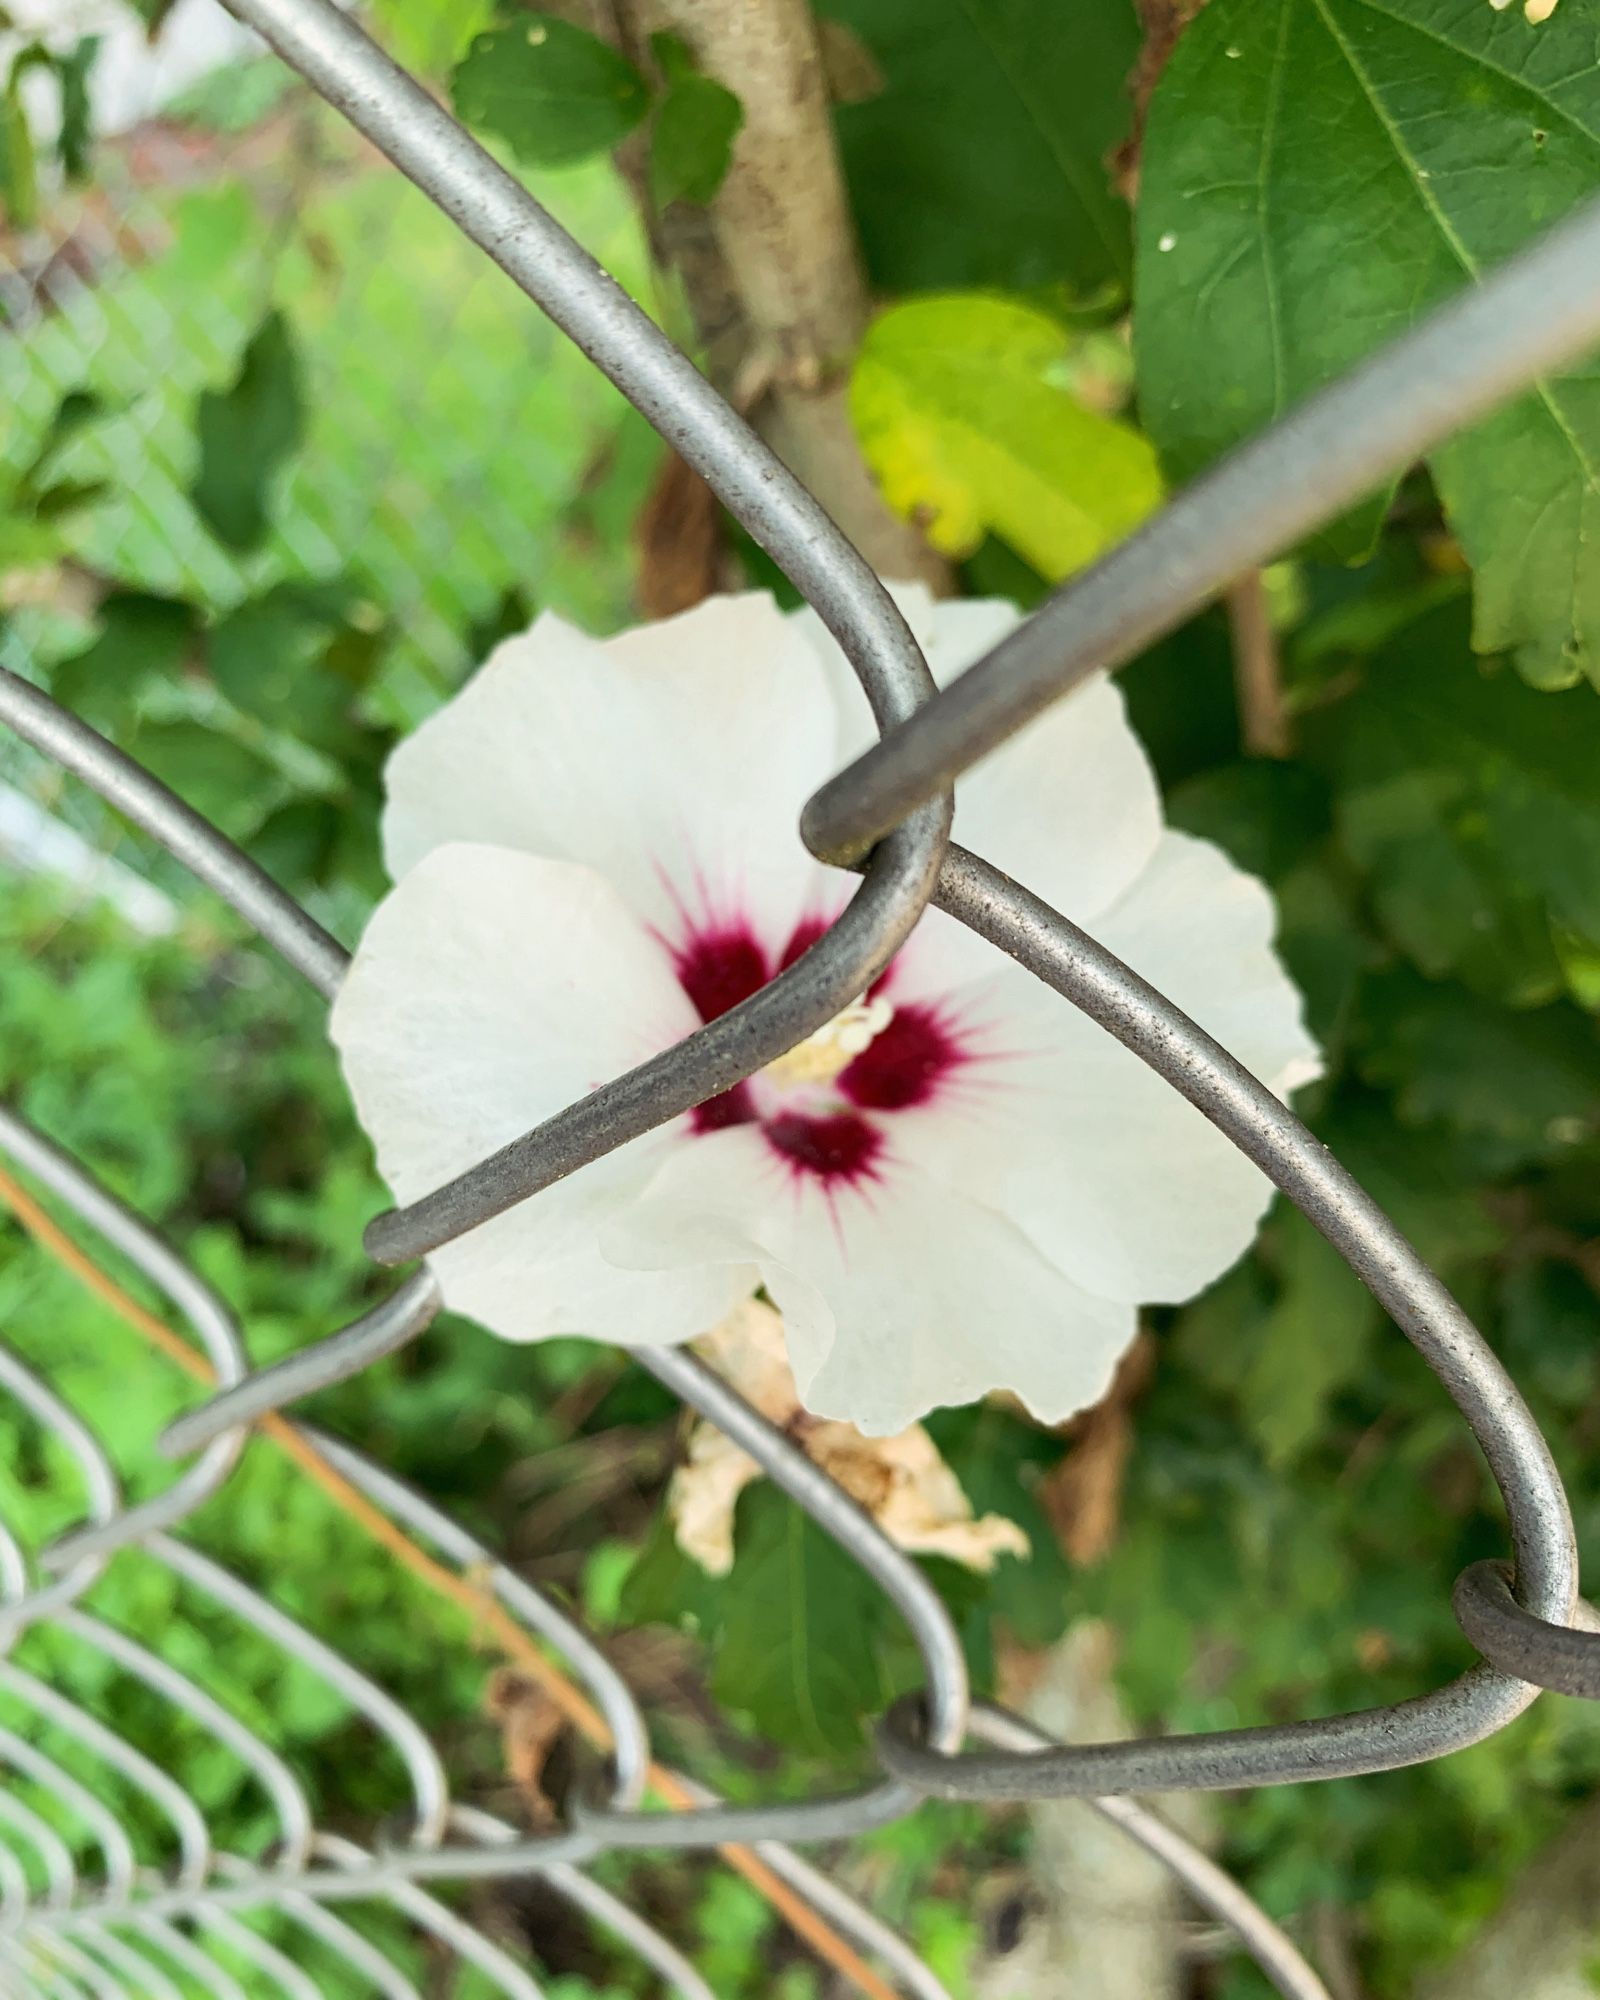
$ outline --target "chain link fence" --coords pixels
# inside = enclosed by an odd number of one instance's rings
[[[1590,210],[1234,456],[940,695],[881,587],[810,497],[561,226],[328,0],[229,0],[232,8],[415,186],[382,180],[397,219],[436,202],[704,477],[823,615],[871,695],[884,740],[810,801],[802,823],[813,851],[864,872],[855,900],[813,949],[753,998],[412,1207],[377,1219],[367,1247],[383,1265],[407,1263],[774,1061],[867,988],[931,900],[1024,964],[1141,1057],[1253,1158],[1358,1272],[1432,1369],[1486,1455],[1505,1502],[1515,1568],[1480,1563],[1456,1583],[1455,1615],[1482,1659],[1449,1687],[1380,1710],[1203,1735],[1070,1747],[970,1695],[960,1642],[935,1591],[838,1486],[691,1354],[645,1351],[635,1361],[730,1436],[884,1589],[917,1641],[925,1686],[879,1721],[877,1781],[816,1799],[727,1804],[651,1762],[646,1717],[628,1685],[569,1615],[383,1466],[276,1413],[416,1339],[439,1306],[426,1263],[374,1311],[263,1370],[221,1296],[74,1163],[8,1111],[0,1114],[0,1153],[165,1296],[217,1394],[167,1431],[164,1447],[187,1463],[165,1488],[126,1503],[102,1445],[48,1382],[0,1347],[0,1380],[75,1478],[83,1523],[41,1550],[0,1535],[5,1633],[52,1629],[104,1659],[109,1710],[153,1702],[181,1715],[189,1750],[227,1757],[259,1792],[266,1835],[250,1855],[219,1851],[187,1765],[167,1769],[43,1677],[0,1664],[0,1693],[29,1723],[0,1726],[0,1756],[18,1781],[0,1796],[0,1989],[29,1995],[319,1993],[331,1967],[384,1994],[418,1994],[417,1939],[466,1969],[467,1989],[535,1995],[537,1976],[474,1915],[471,1883],[535,1877],[642,1957],[670,1991],[711,1991],[673,1945],[584,1871],[616,1849],[745,1845],[796,1905],[847,1939],[859,1990],[938,1996],[940,1982],[885,1925],[786,1844],[843,1838],[894,1821],[931,1796],[987,1801],[1082,1795],[1164,1861],[1289,1997],[1326,2000],[1326,1990],[1296,1949],[1213,1864],[1129,1795],[1271,1784],[1381,1771],[1447,1754],[1505,1727],[1547,1687],[1600,1697],[1600,1636],[1578,1592],[1570,1513],[1546,1446],[1514,1386],[1457,1304],[1379,1209],[1284,1106],[1161,996],[1030,892],[948,843],[952,778],[1094,668],[1114,664],[1456,426],[1600,338],[1600,210]],[[443,1583],[484,1606],[500,1642],[533,1670],[551,1648],[585,1689],[592,1735],[609,1753],[570,1793],[561,1824],[533,1834],[456,1801],[442,1751],[375,1679],[175,1532],[232,1475],[251,1424],[268,1424],[305,1469],[359,1503]],[[356,1839],[339,1809],[319,1808],[222,1687],[81,1606],[111,1562],[160,1565],[172,1582],[172,1629],[236,1620],[324,1685],[391,1768],[406,1810]],[[0,719],[165,848],[324,998],[338,988],[341,946],[220,833],[109,742],[16,674],[2,675]],[[56,250],[12,281],[13,325],[47,312],[59,342],[9,342],[5,364],[53,397],[107,337],[108,293]],[[181,476],[145,495],[150,517],[118,531],[164,537]],[[180,1337],[101,1277],[102,1296],[125,1316]],[[45,1241],[58,1226],[19,1185],[12,1206]],[[359,532],[381,542],[381,509],[369,508]],[[675,1811],[644,1809],[649,1788]]]
[[[555,333],[530,319],[431,207],[278,59],[207,0],[187,0],[151,45],[121,0],[45,5],[37,23],[57,50],[96,35],[91,102],[105,107],[92,184],[54,189],[30,227],[8,230],[0,254],[0,398],[12,414],[0,459],[21,461],[66,394],[92,391],[109,414],[76,449],[74,476],[115,486],[73,537],[82,566],[112,585],[188,597],[222,610],[280,579],[324,579],[350,569],[401,628],[403,663],[425,698],[463,671],[463,634],[533,575],[550,577],[582,492],[618,449],[625,405]],[[296,326],[310,434],[262,550],[239,557],[207,532],[192,503],[195,398],[230,379],[267,304],[282,303]],[[568,222],[633,287],[645,283],[646,263],[633,218],[603,171],[563,176],[555,194]],[[626,565],[586,546],[584,566],[567,565],[577,611],[604,613],[624,601]],[[408,40],[441,74],[481,13],[472,0],[454,0]],[[55,105],[41,82],[34,118],[47,132]],[[627,425],[634,455],[651,456],[641,429]],[[417,300],[428,300],[426,338],[418,338]],[[30,17],[23,12],[11,45],[23,43]]]

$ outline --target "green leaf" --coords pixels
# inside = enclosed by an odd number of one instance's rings
[[[1438,1127],[1471,1147],[1475,1164],[1484,1172],[1508,1175],[1554,1158],[1600,1133],[1600,1034],[1593,1020],[1567,1004],[1513,1012],[1451,984],[1426,981],[1401,967],[1371,987],[1364,1003],[1365,1030],[1358,1059],[1363,1076],[1392,1090],[1400,1116],[1412,1125]]]
[[[246,839],[280,800],[282,786],[275,773],[251,749],[212,726],[186,719],[148,725],[140,730],[137,743],[139,759],[186,802],[211,819],[233,840]]]
[[[1505,1243],[1505,1225],[1485,1208],[1480,1182],[1485,1163],[1476,1149],[1462,1145],[1464,1127],[1412,1127],[1397,1123],[1393,1106],[1367,1093],[1344,1092],[1334,1116],[1319,1123],[1318,1134],[1432,1267],[1448,1281],[1470,1264],[1499,1252]],[[1364,998],[1364,1011],[1383,1004],[1389,995],[1369,992]]]
[[[546,14],[530,14],[507,26],[477,36],[453,76],[454,104],[464,121],[506,141],[520,160],[535,167],[573,164],[612,149],[641,122],[649,105],[649,91],[637,69],[617,50],[578,27]]]
[[[668,1623],[700,1639],[713,1662],[713,1692],[730,1707],[746,1715],[763,1735],[790,1748],[831,1755],[860,1749],[862,1718],[879,1711],[920,1669],[900,1644],[884,1597],[833,1541],[771,1485],[763,1481],[744,1492],[737,1506],[734,1567],[725,1579],[712,1578],[678,1548],[665,1508],[660,1511],[620,1593],[621,1616],[627,1621]]]
[[[191,495],[198,513],[218,539],[239,552],[259,548],[269,530],[268,489],[276,472],[302,441],[305,413],[299,367],[288,325],[280,312],[268,312],[245,349],[237,378],[225,391],[202,391],[197,412],[199,467]]]
[[[1600,945],[1600,711],[1585,689],[1541,697],[1507,672],[1482,671],[1470,660],[1462,608],[1450,605],[1408,629],[1372,661],[1363,689],[1306,730],[1306,752],[1324,764],[1335,786],[1335,820],[1346,847],[1369,875],[1372,904],[1389,935],[1423,972],[1435,978],[1452,973],[1479,991],[1520,1006],[1549,1000],[1567,984],[1553,931]]]
[[[101,46],[101,36],[87,35],[79,39],[71,52],[57,59],[61,101],[61,121],[57,144],[64,174],[71,183],[87,178],[92,134],[88,85],[90,73]]]
[[[886,85],[865,102],[841,105],[836,113],[843,157],[871,278],[885,292],[992,286],[1018,290],[1064,284],[1082,294],[1126,286],[1129,264],[1127,211],[1112,189],[1105,160],[1129,127],[1128,78],[1139,52],[1139,32],[1131,0],[957,0],[935,7],[922,0],[824,0],[822,12],[845,23],[867,45]]]
[[[323,741],[332,725],[347,712],[354,687],[342,675],[322,669],[331,638],[359,608],[350,587],[338,582],[319,584],[288,581],[240,604],[216,622],[207,636],[207,655],[213,679],[232,703],[283,731],[313,743]]]
[[[17,475],[13,498],[19,505],[30,505],[37,501],[45,476],[55,456],[95,420],[107,412],[103,398],[90,391],[75,388],[62,396],[31,459]]]
[[[669,31],[651,33],[649,40],[650,52],[665,82],[670,86],[701,73],[698,69],[692,51],[680,35]]]
[[[0,212],[13,229],[29,228],[38,214],[37,162],[31,130],[14,69],[10,84],[0,94]]]
[[[651,134],[649,165],[652,196],[659,207],[680,199],[701,205],[710,201],[720,187],[730,166],[734,141],[743,123],[743,109],[733,92],[694,69],[686,46],[673,34],[653,34],[650,44],[669,86],[657,109]]]
[[[889,310],[870,328],[851,385],[851,410],[864,453],[892,508],[923,521],[931,544],[952,556],[970,554],[992,531],[1053,581],[1079,568],[1132,529],[1157,504],[1161,486],[1153,450],[1133,429],[1082,407],[1065,385],[1068,337],[1051,318],[1021,303],[983,294],[950,294],[911,301]]]
[[[249,855],[275,879],[294,893],[303,893],[306,885],[327,883],[340,846],[340,835],[347,817],[347,808],[322,799],[296,798],[273,810],[253,833],[249,841]]]
[[[1175,1353],[1199,1380],[1231,1394],[1270,1463],[1281,1469],[1301,1454],[1322,1431],[1328,1401],[1361,1371],[1380,1318],[1376,1304],[1340,1256],[1297,1210],[1285,1207],[1276,1212],[1263,1235],[1259,1261],[1238,1266],[1183,1312],[1177,1324]],[[1263,1263],[1274,1273],[1270,1285],[1262,1276]]]
[[[1028,1557],[1006,1556],[982,1583],[980,1609],[985,1622],[1001,1622],[1013,1637],[1028,1646],[1047,1646],[1059,1638],[1071,1613],[1075,1577],[1054,1529],[1034,1495],[1039,1478],[1061,1458],[1060,1438],[987,1403],[969,1409],[934,1412],[928,1424],[942,1455],[956,1475],[976,1515],[999,1513],[1020,1526],[1030,1542]]]
[[[881,1711],[889,1694],[875,1637],[888,1612],[882,1592],[828,1536],[778,1491],[763,1481],[740,1498],[735,1540],[736,1563],[721,1591],[722,1624],[715,1648],[713,1690],[719,1699],[746,1714],[760,1733],[788,1747],[835,1755],[860,1749],[864,1718]]]
[[[1340,1388],[1359,1373],[1381,1319],[1375,1302],[1341,1256],[1298,1210],[1286,1209],[1275,1226],[1268,1250],[1278,1278],[1278,1293],[1262,1329],[1260,1344],[1240,1386],[1240,1407],[1273,1465],[1283,1466],[1304,1451],[1324,1429],[1327,1404]]]
[[[373,33],[398,63],[429,78],[446,72],[459,50],[470,37],[490,27],[497,11],[492,0],[373,0],[365,12]]]
[[[1143,416],[1175,476],[1185,477],[1511,254],[1600,186],[1600,85],[1592,6],[1567,6],[1541,28],[1472,0],[1212,0],[1178,44],[1155,95],[1144,147],[1137,238],[1135,331]],[[1566,685],[1588,672],[1600,684],[1600,573],[1586,555],[1600,516],[1600,375],[1593,367],[1549,382],[1435,452],[1431,465],[1450,520],[1476,573],[1476,646],[1515,651],[1520,670],[1542,685]],[[1359,554],[1377,525],[1383,494],[1340,539],[1345,554]]]
[[[258,58],[234,61],[201,77],[165,104],[162,117],[220,135],[238,135],[252,130],[300,86],[297,73],[268,52]],[[382,36],[384,46],[408,67],[420,67],[399,56],[386,22]]]
[[[62,543],[58,531],[35,516],[20,515],[8,509],[0,508],[0,578],[10,572],[38,568],[57,561],[62,553]]]
[[[181,600],[146,593],[116,591],[106,598],[100,608],[100,631],[86,648],[54,666],[50,691],[61,702],[98,720],[113,712],[129,713],[143,689],[153,683],[174,683],[180,678],[197,633],[197,616],[193,606]]]
[[[65,479],[55,482],[36,496],[34,503],[34,515],[41,523],[61,520],[107,497],[113,490],[111,483],[104,479],[86,480]]]
[[[1519,1382],[1563,1405],[1563,1414],[1579,1421],[1592,1396],[1594,1359],[1600,1337],[1600,1299],[1577,1265],[1549,1260],[1521,1262],[1505,1275],[1505,1355]]]
[[[620,1614],[627,1623],[669,1625],[712,1640],[720,1630],[722,1585],[682,1551],[678,1544],[667,1509],[663,1506],[655,1514],[648,1539],[635,1560],[620,1594]]]

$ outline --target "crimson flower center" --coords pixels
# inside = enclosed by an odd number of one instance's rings
[[[892,1116],[927,1104],[969,1056],[936,1003],[891,994],[897,968],[893,962],[868,993],[800,1047],[741,1084],[694,1109],[690,1129],[702,1136],[740,1125],[757,1125],[774,1154],[794,1172],[832,1187],[876,1180],[881,1174]],[[793,963],[817,938],[825,926],[810,918],[795,927],[781,952],[772,959],[749,923],[730,921],[696,927],[671,952],[678,979],[703,1021],[712,1021],[760,989],[775,973]]]

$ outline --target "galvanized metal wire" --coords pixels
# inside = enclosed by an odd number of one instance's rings
[[[1286,1107],[1167,999],[1028,890],[949,842],[951,781],[1091,671],[1123,660],[1248,567],[1300,537],[1464,422],[1600,340],[1600,203],[1279,423],[1177,499],[1138,536],[1056,595],[942,695],[883,586],[818,505],[676,348],[516,181],[330,0],[225,0],[563,329],[696,469],[809,600],[843,647],[872,702],[882,741],[803,806],[803,836],[819,856],[861,867],[863,883],[831,931],[755,997],[368,1232],[368,1250],[384,1265],[420,1257],[616,1147],[734,1085],[802,1040],[869,984],[932,901],[1025,966],[1144,1060],[1257,1163],[1361,1277],[1437,1376],[1482,1450],[1504,1499],[1513,1566],[1477,1564],[1456,1584],[1455,1613],[1481,1662],[1445,1689],[1354,1714],[1202,1735],[1072,1746],[970,1695],[959,1638],[928,1580],[827,1475],[688,1352],[644,1350],[637,1363],[739,1443],[885,1592],[917,1643],[924,1687],[878,1721],[879,1779],[813,1800],[728,1806],[696,1786],[690,1811],[643,1811],[649,1727],[629,1687],[572,1617],[380,1464],[319,1433],[318,1449],[374,1504],[487,1585],[529,1634],[556,1648],[606,1718],[616,1747],[602,1783],[572,1800],[565,1824],[537,1838],[456,1799],[436,1747],[402,1705],[338,1652],[172,1531],[228,1480],[251,1423],[417,1339],[441,1303],[425,1264],[380,1306],[272,1368],[250,1370],[248,1332],[177,1254],[15,1113],[0,1109],[0,1151],[146,1276],[182,1316],[217,1371],[218,1392],[161,1441],[186,1467],[162,1494],[127,1507],[101,1444],[49,1383],[0,1346],[0,1384],[79,1466],[88,1519],[34,1562],[0,1523],[0,1635],[49,1623],[204,1731],[249,1773],[276,1816],[276,1843],[265,1859],[222,1853],[184,1781],[46,1681],[0,1661],[0,1689],[76,1746],[71,1770],[23,1732],[0,1728],[0,1759],[53,1802],[53,1818],[0,1790],[0,1991],[58,1995],[245,1991],[316,1992],[282,1936],[305,1936],[385,1994],[412,1995],[407,1974],[330,1905],[380,1903],[468,1960],[503,1994],[537,1995],[532,1972],[434,1890],[446,1882],[535,1874],[686,1996],[711,1990],[674,1945],[580,1870],[602,1850],[746,1843],[901,1985],[928,2000],[944,1990],[900,1938],[786,1843],[844,1838],[913,1811],[925,1796],[1007,1801],[1082,1794],[1166,1865],[1291,2000],[1327,2000],[1325,1988],[1291,1941],[1211,1861],[1129,1795],[1261,1785],[1372,1772],[1442,1756],[1505,1727],[1547,1686],[1600,1698],[1600,1622],[1579,1597],[1571,1514],[1547,1446],[1514,1385],[1460,1307],[1387,1217]],[[133,1635],[77,1607],[113,1555],[134,1549],[318,1676],[361,1721],[409,1799],[403,1827],[361,1846],[320,1828],[295,1774],[229,1707]],[[339,988],[344,949],[215,828],[94,730],[20,677],[0,671],[0,719],[164,846],[325,999]],[[145,1868],[111,1798],[133,1793],[166,1829],[167,1869]],[[266,1907],[291,1922],[269,1942],[234,1914]],[[104,1795],[78,1775],[85,1758],[107,1776]]]

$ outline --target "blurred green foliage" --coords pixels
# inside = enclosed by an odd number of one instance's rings
[[[271,66],[191,95],[192,117],[280,136],[273,167],[157,198],[156,248],[0,348],[0,386],[17,418],[0,443],[1,648],[209,813],[347,939],[382,888],[374,832],[383,756],[535,602],[603,627],[622,622],[631,574],[631,526],[659,458],[608,387],[411,192],[399,188]],[[1527,440],[1562,410],[1588,415],[1581,375],[1418,472],[1269,577],[1295,752],[1281,761],[1242,755],[1226,619],[1210,610],[1126,668],[1123,681],[1175,822],[1222,845],[1273,884],[1283,947],[1329,1056],[1300,1108],[1412,1237],[1504,1356],[1556,1450],[1590,1569],[1600,1559],[1600,707],[1589,685],[1544,686],[1588,668],[1567,532],[1593,501],[1560,454],[1538,456],[1548,516],[1522,520]],[[940,1413],[930,1426],[978,1509],[1011,1513],[1030,1532],[988,1581],[931,1563],[982,1686],[992,1684],[997,1637],[1048,1646],[1072,1617],[1103,1614],[1122,1635],[1121,1684],[1141,1727],[1198,1729],[1325,1712],[1421,1692],[1470,1662],[1449,1613],[1450,1580],[1466,1562],[1504,1551],[1504,1525],[1484,1467],[1429,1373],[1322,1239],[1280,1205],[1253,1254],[1204,1297],[1155,1316],[1155,1384],[1139,1406],[1121,1535],[1111,1557],[1075,1569],[1055,1543],[1037,1497],[1062,1445],[998,1407]],[[1600,0],[1566,0],[1550,29],[1452,0],[1401,0],[1382,19],[1343,0],[1212,1],[1155,91],[1134,275],[1132,399],[1114,433],[1153,493],[1150,454],[1178,479],[1403,322],[1474,263],[1441,224],[1479,155],[1498,146],[1482,254],[1497,255],[1600,179],[1587,131]],[[902,306],[874,333],[869,365],[931,313],[944,370],[891,443],[963,506],[964,582],[1034,602],[1096,539],[1063,550],[1032,537],[1018,481],[1042,483],[1051,509],[1104,524],[1127,496],[1072,440],[1105,432],[1131,388],[1121,336],[1130,227],[1104,155],[1125,129],[1132,9],[989,0],[931,15],[900,0],[828,0],[862,74],[838,121],[866,257],[887,293],[967,289]],[[0,897],[0,1089],[164,1228],[240,1313],[256,1361],[270,1361],[349,1317],[374,1295],[359,1232],[382,1201],[310,998],[151,852],[35,761],[0,768],[177,898],[176,938],[143,942],[57,887],[8,881]],[[644,1506],[520,1551],[621,1644],[625,1627],[676,1629],[675,1671],[702,1673],[730,1721],[669,1703],[662,1738],[737,1797],[803,1792],[867,1766],[862,1724],[913,1684],[917,1663],[881,1595],[769,1487],[742,1498],[733,1573],[706,1579],[674,1547],[658,1509],[674,1406],[655,1386],[581,1341],[517,1351],[443,1322],[417,1349],[330,1393],[313,1412],[495,1537],[515,1542],[545,1454],[628,1433],[661,1446]],[[1489,1911],[1565,1810],[1600,1781],[1600,1724],[1581,1704],[1552,1699],[1478,1749],[1363,1781],[1266,1790],[1226,1802],[1223,1855],[1272,1909],[1347,1911],[1377,1995],[1399,1994]],[[193,1525],[450,1737],[454,1765],[489,1790],[499,1781],[493,1732],[479,1714],[484,1664],[467,1635],[262,1445]],[[92,1599],[179,1661],[225,1681],[323,1802],[371,1819],[403,1796],[400,1774],[372,1758],[360,1728],[311,1676],[181,1593],[167,1572],[123,1558]],[[147,1443],[190,1392],[12,1230],[0,1225],[7,1333],[108,1439],[131,1492],[162,1481]],[[935,1808],[865,1844],[874,1905],[913,1934],[959,1995],[979,1919],[948,1871],[1015,1857],[1019,1819]],[[818,1991],[762,1904],[719,1872],[611,1859],[602,1872],[672,1912],[719,1994]],[[547,114],[523,74],[575,44],[491,23],[487,8],[389,6],[402,53],[440,74],[486,31],[457,97],[525,160]],[[82,1505],[72,1474],[24,1417],[0,1409],[0,1511],[29,1547],[70,1524]],[[156,1704],[124,1723],[249,1852],[266,1812],[241,1773]],[[583,242],[650,298],[637,220],[601,158],[534,185]],[[19,1657],[90,1704],[104,1700],[103,1667],[58,1638],[33,1637]],[[634,1992],[625,1960],[578,1965],[550,1988],[563,1999]],[[699,199],[715,185],[694,123],[660,190]],[[1030,349],[1022,387],[981,360],[994,327],[1023,327]],[[1230,1963],[1212,2000],[1256,2000],[1258,1976]],[[563,156],[607,149],[622,130],[586,126]],[[1426,176],[1405,164],[1407,135],[1442,149]],[[86,574],[93,611],[45,585]]]

